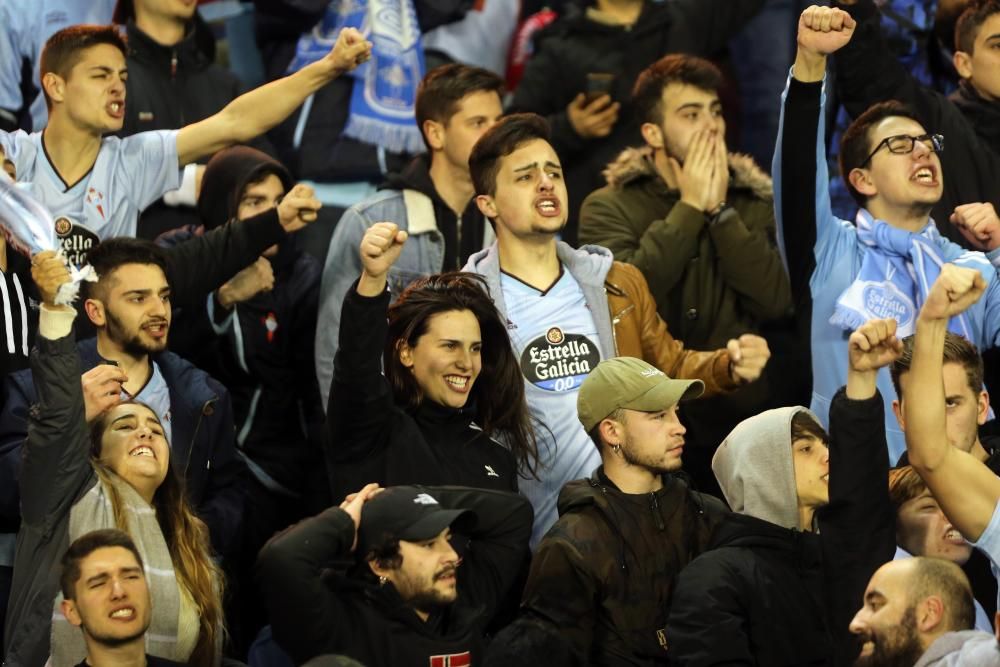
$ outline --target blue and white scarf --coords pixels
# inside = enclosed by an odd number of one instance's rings
[[[343,135],[399,153],[418,153],[424,150],[423,140],[415,119],[415,105],[416,91],[424,73],[424,56],[417,16],[411,0],[332,0],[319,23],[308,33],[302,35],[298,42],[295,56],[286,71],[293,72],[328,55],[341,30],[346,27],[357,28],[373,45],[371,59],[350,73],[354,78],[349,117]]]
[[[993,268],[981,253],[963,252],[955,257],[944,259],[941,253],[941,237],[932,220],[919,234],[895,228],[883,221],[874,219],[866,210],[860,209],[856,219],[858,238],[867,247],[857,279],[840,295],[830,321],[833,325],[853,331],[872,318],[894,318],[898,321],[897,336],[901,338],[913,334],[917,315],[944,263],[957,260],[961,265],[985,271]],[[977,340],[965,313],[950,319],[949,330],[973,342]]]

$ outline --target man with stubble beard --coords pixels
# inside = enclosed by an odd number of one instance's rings
[[[164,250],[148,241],[118,237],[99,244],[90,251],[87,259],[100,277],[96,283],[84,283],[84,310],[97,332],[96,338],[81,341],[78,345],[83,370],[82,381],[88,422],[119,402],[135,399],[151,407],[158,415],[171,445],[171,461],[185,477],[188,499],[209,528],[213,547],[224,556],[239,529],[244,503],[240,487],[246,468],[236,455],[232,409],[228,389],[201,370],[166,349],[171,321],[171,288],[167,278],[169,260]],[[5,454],[20,447],[26,435],[29,406],[38,401],[30,369],[10,375],[7,384],[7,401],[0,416],[0,450]]]

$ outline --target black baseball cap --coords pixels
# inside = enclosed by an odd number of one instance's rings
[[[362,509],[356,554],[363,559],[376,547],[390,540],[417,542],[434,538],[446,528],[459,522],[462,528],[470,528],[475,524],[476,516],[471,510],[455,509],[444,509],[440,504],[427,490],[413,486],[398,486],[387,488],[366,502]]]

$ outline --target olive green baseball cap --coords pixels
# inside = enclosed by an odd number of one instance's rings
[[[698,397],[704,392],[704,383],[700,380],[678,380],[672,379],[655,367],[640,359],[628,357],[618,357],[601,361],[583,382],[578,393],[577,407],[579,419],[588,433],[602,420],[618,409],[622,408],[645,412],[656,412],[667,409],[681,401]]]

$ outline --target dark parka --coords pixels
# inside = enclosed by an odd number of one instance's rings
[[[586,197],[580,214],[580,242],[606,246],[618,260],[635,266],[644,274],[661,316],[673,334],[691,349],[708,350],[725,347],[728,341],[747,333],[764,334],[774,352],[788,353],[792,306],[789,282],[777,247],[771,179],[748,156],[730,154],[730,184],[725,201],[732,207],[711,224],[703,213],[680,201],[680,191],[668,187],[655,168],[650,148],[626,149],[604,172],[609,184]],[[739,421],[771,407],[804,400],[792,392],[792,387],[807,387],[807,377],[793,383],[787,376],[790,369],[771,363],[760,379],[735,393],[684,405],[691,443],[714,448]],[[778,383],[771,380],[775,372],[785,376]],[[788,390],[791,396],[778,394],[777,389]]]
[[[895,58],[881,31],[879,12],[873,0],[860,0],[854,5],[835,4],[850,13],[858,22],[853,38],[836,55],[837,92],[850,115],[855,118],[873,104],[889,100],[898,100],[912,106],[927,132],[940,133],[945,137],[945,149],[940,155],[944,187],[942,197],[931,213],[942,234],[960,245],[971,247],[969,243],[948,220],[956,206],[977,202],[990,202],[1000,211],[1000,119],[1000,104],[982,99],[966,81],[949,97],[924,86]]]
[[[785,666],[852,664],[860,649],[847,627],[862,602],[865,588],[876,569],[893,558],[895,551],[895,524],[887,487],[888,458],[884,427],[884,405],[880,393],[866,400],[850,400],[843,388],[835,395],[830,412],[829,504],[816,513],[817,532],[805,532],[746,514],[731,514],[718,529],[712,547],[689,565],[679,576],[666,632],[672,660],[687,667],[727,664]],[[797,514],[796,500],[782,497],[782,471],[773,470],[773,479],[744,479],[740,476],[759,474],[733,472],[732,488],[719,478],[731,501],[744,493],[783,502],[791,515]],[[787,447],[791,459],[791,413],[805,409],[788,409],[785,441],[771,443],[774,449]],[[780,489],[776,492],[751,490],[751,484]],[[789,469],[787,485],[794,489],[794,473]],[[730,471],[738,471],[742,460],[736,457]],[[755,449],[742,457],[758,455],[763,450]],[[738,437],[748,437],[746,429]]]
[[[392,584],[379,585],[369,572],[361,577],[356,570],[348,574],[325,569],[332,558],[350,561],[356,526],[345,511],[335,506],[278,534],[262,549],[257,566],[261,590],[271,614],[273,637],[299,665],[321,654],[342,654],[372,667],[444,667],[451,665],[480,665],[483,658],[484,629],[514,581],[521,564],[528,555],[527,546],[532,524],[532,509],[527,500],[515,493],[451,487],[426,489],[445,509],[470,509],[477,518],[456,548],[465,555],[457,573],[457,601],[432,611],[426,622],[419,618],[412,607],[404,602]]]
[[[670,53],[683,53],[709,57],[724,48],[728,42],[764,4],[763,0],[673,0],[669,2],[646,2],[637,21],[631,26],[607,24],[581,3],[567,2],[562,16],[536,35],[534,53],[515,92],[511,111],[533,112],[547,117],[552,127],[552,143],[564,165],[570,199],[570,221],[564,239],[572,245],[576,245],[577,215],[581,203],[588,194],[602,185],[601,170],[625,148],[643,143],[629,100],[632,88],[640,72],[660,58]],[[566,110],[572,100],[587,89],[587,73],[612,73],[615,77],[610,95],[622,105],[617,122],[609,135],[599,139],[583,139],[572,128]]]
[[[585,664],[598,666],[625,665],[658,665],[668,663],[664,633],[675,580],[682,568],[709,546],[712,530],[728,512],[717,498],[691,491],[685,481],[673,475],[663,476],[664,488],[651,494],[624,494],[598,469],[590,479],[572,481],[559,494],[559,519],[542,540],[534,556],[522,604],[523,613],[551,622],[569,645],[576,647]]]

